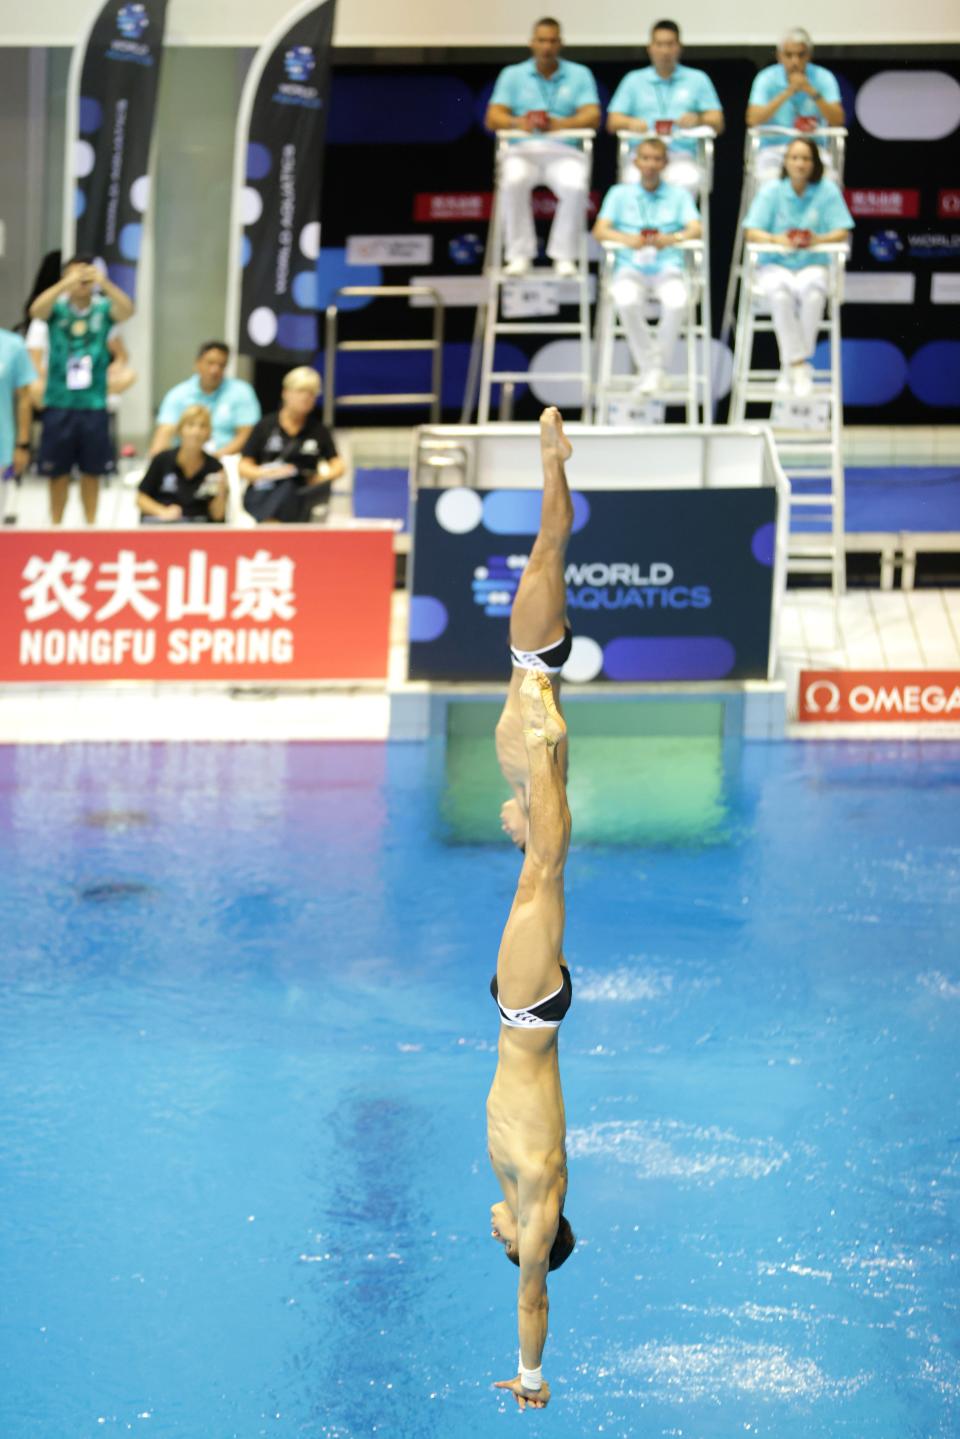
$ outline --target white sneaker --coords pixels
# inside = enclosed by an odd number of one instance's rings
[[[664,380],[663,371],[659,368],[654,367],[647,371],[640,379],[634,392],[639,396],[651,396],[663,388]]]
[[[553,273],[557,278],[566,279],[577,278],[577,266],[575,262],[571,260],[555,260],[553,263]]]
[[[805,399],[810,397],[813,392],[813,368],[809,363],[792,366],[793,393],[795,397]]]
[[[503,272],[505,276],[513,278],[527,275],[530,269],[530,259],[523,257],[510,260],[505,264]]]

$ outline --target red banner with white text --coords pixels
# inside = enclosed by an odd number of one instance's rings
[[[198,527],[166,531],[152,528],[137,532],[19,532],[0,535],[0,682],[75,682],[120,680],[262,682],[385,678],[394,563],[391,532],[343,532],[287,527],[245,532]]]
[[[798,714],[799,720],[819,723],[826,722],[943,721],[960,719],[960,671],[804,671],[800,673]]]

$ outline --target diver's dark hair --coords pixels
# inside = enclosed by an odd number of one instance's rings
[[[203,341],[197,351],[197,357],[198,359],[211,350],[221,351],[229,357],[230,353],[230,346],[224,341],[216,339],[211,339]]]
[[[680,31],[679,27],[675,21],[668,19],[664,19],[656,21],[652,24],[650,32],[651,38],[656,31],[661,30],[665,30],[674,34],[679,42],[680,36]]]
[[[542,27],[549,27],[555,29],[562,34],[560,22],[552,17],[547,16],[541,18],[536,21],[533,27],[533,32]]]
[[[560,1268],[564,1264],[575,1247],[576,1239],[568,1220],[565,1216],[561,1214],[556,1236],[550,1251],[548,1266],[550,1272]],[[505,1250],[507,1256],[513,1264],[520,1267],[519,1253]]]

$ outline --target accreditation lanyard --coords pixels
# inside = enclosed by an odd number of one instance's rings
[[[674,72],[668,79],[658,76],[652,83],[653,88],[656,95],[658,108],[662,119],[672,118],[667,114],[671,104],[665,97],[665,92],[669,86],[670,101],[672,98],[673,87],[677,77]]]
[[[662,190],[659,184],[655,191],[647,191],[641,184],[630,188],[635,204],[637,225],[639,231],[647,229],[660,229],[659,215],[651,212],[651,206],[658,212],[659,208],[659,202],[662,197]]]
[[[559,63],[553,78],[544,77],[535,65],[534,75],[540,92],[544,110],[549,114],[553,113],[552,108],[556,92],[553,81],[560,79],[561,69]]]
[[[820,192],[811,193],[813,187],[808,185],[800,196],[793,189],[791,182],[787,181],[790,186],[790,195],[783,192],[778,196],[774,226],[775,230],[783,226],[791,228],[804,228],[818,234],[820,214]],[[790,196],[803,203],[804,208],[800,217],[786,212]]]

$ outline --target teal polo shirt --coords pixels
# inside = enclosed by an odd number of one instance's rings
[[[489,103],[504,106],[518,119],[531,111],[546,111],[552,118],[569,118],[583,105],[600,103],[596,82],[591,71],[584,65],[560,59],[557,70],[548,78],[540,73],[532,57],[526,61],[506,67],[499,74]]]
[[[76,410],[105,410],[107,402],[107,372],[110,361],[108,341],[113,324],[112,303],[106,296],[95,294],[86,310],[76,309],[64,294],[57,298],[48,318],[49,350],[44,403],[46,407]]]
[[[0,470],[6,469],[13,459],[15,441],[16,391],[36,380],[37,374],[23,339],[18,335],[5,329],[0,329]]]
[[[820,235],[841,228],[853,230],[854,222],[841,191],[834,181],[824,178],[818,183],[809,183],[802,194],[797,194],[788,178],[767,184],[755,195],[743,223],[743,229],[756,228],[780,235],[794,229],[804,229]],[[760,257],[760,264],[776,263],[794,270],[813,264],[824,265],[829,264],[829,256],[813,254],[800,250],[766,254]]]
[[[655,133],[656,120],[677,120],[683,113],[722,109],[715,87],[705,72],[678,63],[669,77],[660,76],[653,65],[630,72],[621,80],[608,106],[608,113],[619,113],[646,120],[650,132]],[[691,151],[696,150],[696,140],[684,136],[682,129],[675,129],[667,138],[672,149]],[[644,137],[638,135],[637,144]]]
[[[159,424],[176,424],[187,407],[200,403],[210,411],[212,427],[211,443],[218,450],[233,441],[238,427],[255,424],[261,417],[261,407],[254,391],[248,383],[236,378],[226,377],[216,391],[207,394],[201,387],[199,376],[195,374],[188,379],[169,390],[162,400],[157,418]]]
[[[793,128],[798,117],[813,118],[820,124],[825,124],[815,101],[804,92],[796,92],[781,104],[766,124]],[[779,62],[762,70],[756,75],[750,91],[748,104],[766,105],[785,89],[788,83],[788,76],[784,66]],[[824,99],[830,102],[839,102],[841,98],[840,86],[833,72],[810,62],[806,68],[807,78]],[[783,137],[766,136],[761,138],[761,145],[784,144]]]
[[[636,234],[645,229],[653,229],[666,233],[680,231],[691,221],[700,219],[699,212],[687,190],[661,181],[656,190],[648,191],[641,184],[617,184],[611,187],[604,198],[599,215],[623,233]],[[653,252],[653,259],[641,260],[641,252],[624,248],[617,251],[614,271],[632,270],[651,275],[667,270],[683,268],[683,254],[673,247]]]

